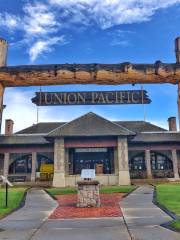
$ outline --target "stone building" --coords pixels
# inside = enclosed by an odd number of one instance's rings
[[[128,185],[133,179],[142,179],[163,178],[172,180],[179,179],[180,169],[180,134],[176,128],[176,118],[169,118],[169,130],[164,129],[148,122],[142,121],[117,121],[113,122],[91,112],[69,122],[49,122],[39,123],[13,134],[13,120],[6,120],[6,127],[5,134],[0,135],[0,174],[7,176],[12,180],[17,181],[29,181],[33,182],[42,180],[40,177],[40,169],[42,164],[51,164],[54,168],[52,179],[52,184],[57,187],[70,186],[74,186],[80,178],[81,169],[96,168],[96,178],[101,184],[108,185]]]

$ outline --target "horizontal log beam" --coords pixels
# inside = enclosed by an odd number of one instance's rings
[[[113,64],[63,64],[41,65],[12,66],[4,67],[0,67],[0,83],[5,87],[27,86],[48,85],[76,84],[105,84],[109,85],[128,84],[136,84],[141,83],[145,84],[156,83],[165,83],[178,84],[180,81],[180,63],[169,64],[165,64],[158,61],[154,64],[133,64],[129,63]]]

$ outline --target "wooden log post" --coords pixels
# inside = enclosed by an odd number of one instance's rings
[[[8,48],[8,44],[5,40],[0,38],[0,67],[6,66],[7,52]],[[0,134],[1,132],[2,118],[3,110],[4,106],[3,108],[3,101],[4,91],[4,87],[2,82],[0,82]]]
[[[178,100],[177,98],[178,109],[178,121],[179,125],[178,123],[179,127],[179,132],[180,130],[180,83],[178,83],[178,92],[177,90],[178,94]]]
[[[177,37],[175,40],[175,47],[176,61],[177,64],[180,64],[180,37]],[[177,101],[178,107],[178,114],[179,128],[179,132],[180,130],[180,81],[178,84],[178,97]]]

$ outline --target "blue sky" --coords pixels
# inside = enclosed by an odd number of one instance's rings
[[[164,62],[175,62],[174,45],[174,39],[180,35],[180,0],[86,0],[71,0],[67,1],[63,0],[0,0],[0,37],[6,38],[9,43],[8,65],[40,64],[59,63],[117,63],[127,61],[134,63],[153,63],[157,60]],[[121,105],[117,106],[88,106],[54,107],[40,107],[39,112],[39,121],[65,121],[70,120],[89,111],[93,111],[101,115],[110,119],[129,120],[143,120],[143,107],[140,105]],[[40,89],[37,87],[29,87],[25,88],[7,88],[5,94],[5,101],[6,107],[3,118],[12,118],[15,122],[15,130],[31,125],[36,122],[36,106],[31,103],[31,99],[34,95],[34,92]],[[162,126],[167,127],[167,117],[177,115],[177,87],[172,85],[165,84],[163,85],[144,85],[144,89],[147,90],[152,101],[151,105],[146,105],[146,110],[147,120]],[[109,86],[85,85],[69,85],[67,86],[55,86],[43,87],[44,91],[109,90],[140,89],[140,85],[133,86],[129,85]]]

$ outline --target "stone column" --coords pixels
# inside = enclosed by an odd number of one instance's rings
[[[1,131],[2,118],[3,108],[3,101],[4,91],[4,87],[0,82],[0,133]]]
[[[37,153],[36,152],[32,152],[32,160],[31,175],[31,182],[35,182],[36,178],[36,167],[37,157]]]
[[[69,153],[68,149],[65,149],[65,175],[69,175]]]
[[[65,187],[65,153],[64,142],[64,138],[59,138],[61,139],[56,139],[54,143],[54,169],[53,186],[56,187]]]
[[[5,153],[4,156],[4,167],[3,174],[7,179],[9,172],[9,168],[10,154],[9,153]]]
[[[146,164],[147,176],[148,179],[152,179],[151,163],[151,161],[150,150],[145,150],[145,160]]]
[[[118,157],[117,150],[118,149],[114,148],[114,170],[115,174],[119,174],[119,168],[118,165],[119,167],[118,161]]]
[[[118,137],[118,142],[117,153],[118,157],[119,177],[119,185],[129,185],[130,183],[129,164],[128,166],[128,149],[127,140],[126,138],[122,138]]]
[[[172,155],[173,167],[174,177],[175,179],[179,179],[178,166],[177,154],[176,149],[173,149],[172,151]]]

